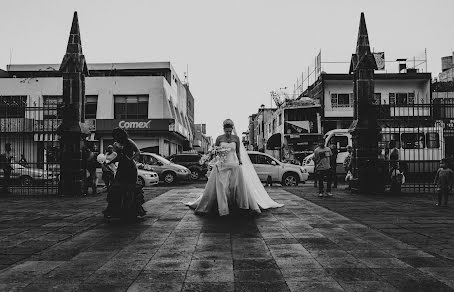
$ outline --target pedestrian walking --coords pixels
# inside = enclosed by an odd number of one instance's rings
[[[330,157],[330,162],[331,172],[332,178],[331,176],[332,186],[333,188],[337,188],[337,183],[338,185],[337,178],[337,164],[338,150],[337,146],[335,142],[332,142],[330,146],[330,147],[332,154]]]
[[[435,178],[434,182],[437,186],[438,202],[437,206],[440,207],[442,206],[447,207],[449,194],[452,190],[454,182],[454,174],[453,170],[448,167],[448,163],[447,159],[442,159],[440,162],[440,167],[437,172]]]
[[[11,164],[14,157],[11,145],[10,143],[5,143],[5,152],[0,155],[0,162],[1,168],[3,171],[3,184],[1,193],[5,194],[9,194],[11,193],[9,189],[10,185],[10,181],[11,173],[13,169]]]
[[[23,166],[27,167],[28,165],[28,163],[26,159],[24,154],[21,154],[21,159],[19,160],[19,164],[21,164]]]
[[[92,190],[92,194],[96,195],[97,193],[97,180],[96,169],[98,165],[97,162],[95,153],[88,147],[85,150],[85,159],[87,175],[86,179],[85,188],[85,195],[88,195],[88,189],[91,188]]]
[[[315,172],[318,180],[319,198],[325,196],[324,191],[324,181],[326,181],[326,196],[330,197],[332,196],[331,191],[331,176],[332,178],[331,169],[331,161],[330,161],[332,154],[332,150],[328,147],[324,146],[324,139],[320,139],[318,147],[314,151],[314,156]]]
[[[143,189],[137,186],[137,167],[135,161],[140,154],[140,151],[134,141],[130,139],[126,131],[120,128],[115,128],[112,133],[115,142],[114,147],[117,157],[107,164],[112,164],[118,162],[118,168],[114,180],[109,189],[107,197],[108,206],[103,212],[105,218],[119,218],[130,221],[137,220],[137,217],[143,217],[146,213],[142,206],[144,202]]]
[[[345,180],[347,181],[348,185],[348,189],[351,189],[351,185],[350,182],[352,178],[352,161],[353,155],[352,157],[353,149],[351,145],[347,146],[347,156],[344,161],[343,164],[344,169],[346,173],[346,177]]]
[[[105,156],[105,161],[102,165],[102,172],[103,170],[102,178],[105,184],[105,187],[108,191],[110,187],[114,179],[114,178],[117,168],[115,163],[109,163],[112,161],[117,157],[117,153],[114,151],[114,147],[110,144],[107,148]]]

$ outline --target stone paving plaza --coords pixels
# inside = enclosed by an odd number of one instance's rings
[[[268,188],[271,197],[285,204],[283,208],[267,211],[255,218],[222,218],[197,216],[181,202],[192,201],[202,193],[200,188],[174,188],[160,195],[147,196],[145,207],[149,214],[141,223],[128,225],[113,221],[106,224],[100,213],[105,203],[102,196],[80,199],[5,199],[2,208],[0,227],[0,291],[7,291],[211,291],[454,291],[454,261],[427,252],[377,231],[280,188]]]

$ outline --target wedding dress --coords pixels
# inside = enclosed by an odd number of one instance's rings
[[[275,202],[269,196],[258,177],[251,161],[244,146],[240,142],[240,154],[242,161],[242,165],[239,165],[239,161],[236,152],[236,142],[221,142],[220,146],[229,149],[223,162],[214,165],[203,194],[195,201],[186,204],[200,214],[216,213],[222,216],[230,214],[233,209],[237,208],[245,210],[250,210],[256,213],[261,213],[261,209],[265,209],[281,207],[284,205]]]

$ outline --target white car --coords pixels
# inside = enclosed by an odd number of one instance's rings
[[[297,186],[300,182],[304,183],[308,179],[309,175],[305,168],[301,166],[287,163],[283,163],[279,161],[273,157],[265,153],[254,151],[248,151],[248,154],[259,177],[262,182],[268,182],[270,181],[280,183],[285,186]]]
[[[11,166],[12,167],[11,178],[13,180],[18,180],[22,186],[31,186],[39,182],[48,182],[57,181],[58,175],[50,170],[46,170],[22,165],[18,163],[12,163]]]
[[[159,182],[159,177],[157,173],[155,172],[150,168],[141,164],[137,164],[138,171],[137,182],[136,184],[141,187],[147,187],[157,185]]]
[[[313,159],[314,155],[312,154],[311,154],[307,156],[303,159],[302,165],[303,163],[303,166],[310,175],[313,175],[314,173],[314,169],[315,167]]]

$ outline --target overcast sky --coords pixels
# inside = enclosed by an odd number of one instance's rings
[[[428,53],[428,71],[436,78],[441,68],[441,57],[450,54],[454,46],[454,0],[423,1],[419,0],[398,1],[340,0],[311,1],[305,0],[283,0],[275,1],[257,0],[133,1],[92,0],[88,1],[43,0],[15,1],[0,0],[0,68],[5,69],[10,60],[10,50],[12,50],[12,63],[60,63],[64,54],[71,23],[73,11],[78,10],[84,54],[88,62],[126,62],[171,61],[182,80],[188,64],[190,88],[196,100],[195,117],[197,123],[207,123],[208,133],[214,136],[222,132],[222,120],[229,117],[236,122],[239,132],[247,129],[248,116],[256,111],[261,104],[270,105],[270,91],[284,87],[292,88],[297,78],[311,66],[318,51],[322,50],[322,61],[349,61],[351,54],[355,49],[360,13],[365,12],[371,45],[377,51],[384,51],[387,60],[424,55],[424,48]],[[333,65],[332,70],[341,71],[345,68]],[[397,65],[387,64],[391,71]],[[329,73],[331,68],[327,65],[323,68]]]

